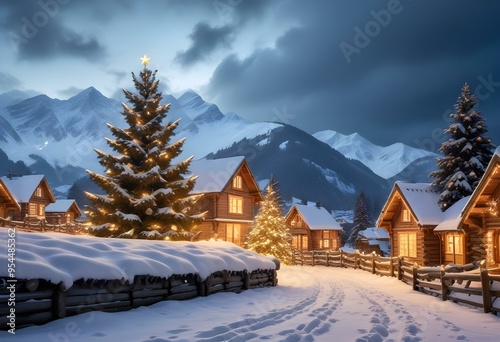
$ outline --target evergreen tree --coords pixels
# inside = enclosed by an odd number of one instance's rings
[[[357,200],[354,211],[353,224],[347,243],[349,245],[355,248],[357,243],[359,233],[367,228],[372,226],[370,221],[366,198],[364,192],[361,192]]]
[[[282,214],[284,213],[285,209],[285,202],[282,197],[279,188],[279,183],[276,178],[272,175],[271,176],[268,185],[271,186],[275,194],[276,199],[279,206]]]
[[[142,59],[144,67],[138,79],[132,72],[133,81],[138,94],[123,90],[126,97],[132,106],[122,104],[124,117],[129,127],[124,130],[107,124],[115,140],[106,138],[107,143],[118,155],[112,155],[96,149],[100,164],[105,168],[105,176],[87,170],[92,181],[105,191],[105,195],[86,193],[93,206],[88,207],[87,214],[92,225],[91,233],[97,236],[110,237],[164,239],[189,239],[192,235],[189,230],[200,221],[203,215],[196,215],[193,208],[198,197],[189,194],[195,185],[196,177],[187,175],[192,157],[176,163],[172,161],[182,153],[183,139],[171,141],[180,120],[162,124],[167,115],[169,105],[161,105],[162,95],[158,90],[159,81],[155,79],[157,71],[152,72],[147,66],[149,59],[145,55]]]
[[[429,175],[434,178],[433,184],[437,186],[441,194],[438,203],[443,211],[462,198],[471,194],[476,187],[484,173],[487,165],[491,159],[494,147],[490,139],[484,135],[488,130],[484,123],[484,119],[476,109],[478,102],[474,94],[471,93],[467,82],[463,87],[455,107],[456,112],[450,115],[454,122],[444,131],[450,138],[442,144],[439,150],[444,156],[436,159],[438,169]]]
[[[290,234],[283,215],[279,206],[277,195],[271,183],[266,188],[266,193],[255,218],[255,221],[247,238],[247,245],[249,249],[262,254],[271,255],[277,258],[284,264],[290,264],[292,260]]]

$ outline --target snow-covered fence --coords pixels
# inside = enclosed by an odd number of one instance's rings
[[[61,284],[54,284],[42,279],[17,280],[15,293],[16,305],[16,327],[21,327],[36,324],[43,324],[56,319],[75,315],[90,311],[117,312],[152,304],[166,300],[185,300],[200,296],[205,296],[219,292],[239,292],[248,289],[277,285],[277,270],[257,270],[252,272],[243,271],[235,272],[222,271],[213,273],[203,281],[195,274],[179,275],[173,275],[169,278],[146,276],[136,276],[132,283],[121,280],[104,280],[82,279],[75,281],[69,289],[64,288]],[[8,329],[8,316],[10,308],[7,304],[10,292],[5,286],[0,291],[0,329]]]
[[[350,253],[342,251],[329,251],[325,250],[315,251],[302,251],[294,250],[292,263],[296,265],[302,265],[336,267],[343,267],[360,268],[364,270],[378,275],[395,276],[398,269],[399,262],[399,258],[390,258],[382,257],[372,253],[366,255],[358,253]]]
[[[0,227],[14,228],[27,231],[46,232],[51,231],[72,234],[76,234],[84,229],[83,224],[75,222],[63,224],[51,224],[47,223],[44,219],[40,219],[36,217],[27,217],[22,221],[15,221],[8,218],[0,218]]]
[[[486,313],[491,312],[498,314],[500,310],[500,269],[490,270],[483,268],[481,263],[475,263],[463,265],[455,265],[428,267],[421,267],[416,263],[407,261],[401,257],[382,257],[373,253],[365,255],[358,252],[350,253],[342,251],[295,251],[293,261],[294,265],[327,266],[338,266],[356,268],[378,275],[395,277],[409,285],[415,290],[447,300],[466,304],[483,309]]]

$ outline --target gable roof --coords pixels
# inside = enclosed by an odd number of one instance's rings
[[[1,179],[13,195],[18,203],[28,203],[35,192],[38,186],[43,185],[46,187],[47,193],[50,201],[54,203],[55,199],[45,178],[44,175],[25,175],[23,176],[9,177],[5,176],[1,177]]]
[[[307,224],[311,230],[342,230],[342,228],[332,215],[323,207],[311,206],[299,204],[294,204],[288,213],[287,218],[291,215],[294,210],[296,210]]]
[[[52,203],[46,206],[45,211],[46,212],[48,213],[53,212],[64,213],[71,209],[72,208],[76,210],[81,217],[82,213],[75,200],[73,199],[57,199],[55,203]]]
[[[442,222],[435,227],[433,232],[456,231],[460,231],[462,220],[462,213],[464,208],[466,204],[470,199],[471,196],[466,196],[455,203],[443,213]]]
[[[190,173],[198,177],[192,192],[193,194],[210,193],[220,193],[225,189],[236,174],[241,170],[245,170],[242,175],[250,189],[250,193],[256,195],[260,199],[262,199],[260,189],[244,157],[242,156],[216,159],[202,159],[191,162],[189,169]]]
[[[359,232],[359,236],[360,235],[369,240],[385,239],[389,239],[389,235],[388,233],[385,229],[381,228],[373,227],[369,227],[364,230]]]
[[[481,179],[476,188],[470,197],[469,201],[465,205],[461,214],[461,224],[466,217],[473,213],[481,215],[485,213],[488,214],[489,212],[488,202],[495,196],[497,189],[500,184],[500,146],[496,148],[496,149]]]
[[[15,205],[20,211],[20,207],[18,203],[9,189],[4,183],[2,179],[0,177],[0,201],[6,203],[7,203]]]
[[[395,183],[387,201],[384,206],[377,222],[377,226],[383,226],[381,223],[385,218],[392,219],[393,215],[396,214],[396,205],[398,200],[402,200],[420,226],[424,226],[428,225],[435,226],[439,224],[442,220],[443,214],[438,204],[438,200],[440,195],[435,186],[429,183],[412,183],[397,181]]]

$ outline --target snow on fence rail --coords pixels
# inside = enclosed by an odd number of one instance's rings
[[[448,300],[473,306],[478,308],[482,308],[485,313],[493,313],[497,315],[500,311],[500,269],[485,269],[482,263],[476,263],[464,265],[456,265],[429,267],[420,267],[418,264],[406,261],[401,257],[382,257],[373,253],[365,255],[358,252],[350,253],[342,251],[293,251],[293,265],[300,265],[339,267],[349,267],[366,271],[377,275],[395,277],[411,286],[414,290],[442,298],[443,301]]]

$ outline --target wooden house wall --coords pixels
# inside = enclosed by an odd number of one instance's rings
[[[393,229],[388,229],[391,243],[391,252],[392,256],[400,256],[401,253],[400,248],[399,233],[416,233],[416,240],[417,246],[416,251],[417,257],[404,256],[406,260],[427,266],[435,265],[439,265],[441,261],[441,248],[440,237],[432,231],[434,227],[420,227],[412,215],[410,222],[403,222],[402,218],[403,214],[404,205],[401,204],[391,223]]]

